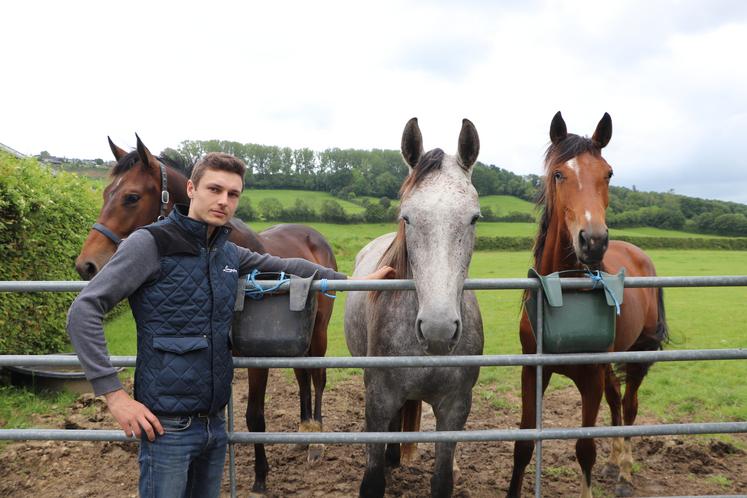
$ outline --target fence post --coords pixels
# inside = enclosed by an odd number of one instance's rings
[[[538,432],[542,432],[543,388],[543,366],[541,363],[536,366],[535,400],[536,418],[535,428]],[[537,330],[535,331],[536,347],[536,354],[543,354],[543,313],[544,309],[543,294],[543,290],[540,285],[537,290]],[[538,439],[535,444],[536,448],[535,465],[535,498],[542,498],[541,487],[542,457],[542,440]]]

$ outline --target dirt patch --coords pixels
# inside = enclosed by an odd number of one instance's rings
[[[132,443],[43,441],[10,443],[0,447],[0,496],[29,497],[124,497],[137,495],[137,445]],[[747,435],[733,436],[738,446],[713,438],[676,436],[634,438],[635,475],[636,496],[736,494],[747,492],[747,454],[738,448],[747,446]],[[327,445],[323,459],[314,465],[307,463],[305,449],[296,446],[277,445],[266,448],[271,469],[268,481],[269,497],[309,496],[340,497],[356,496],[365,463],[364,448],[359,445]],[[496,443],[460,444],[457,448],[457,459],[462,472],[453,493],[459,498],[505,496],[511,471],[513,443]],[[339,383],[325,392],[325,431],[363,431],[364,408],[362,377],[355,376]],[[575,461],[574,441],[549,441],[544,444],[543,494],[547,497],[578,496],[581,471]],[[267,403],[267,428],[271,431],[295,431],[298,423],[297,388],[291,376],[273,370],[269,384]],[[414,464],[394,469],[387,477],[387,496],[411,497],[428,495],[434,456],[434,444],[422,444]],[[117,427],[99,399],[83,395],[63,419],[41,417],[33,422],[33,427],[98,429],[111,429]],[[519,417],[519,401],[514,395],[498,396],[500,408],[496,408],[477,392],[467,429],[515,428]],[[577,425],[580,415],[580,398],[573,388],[563,388],[546,394],[546,427],[571,427]],[[246,496],[251,489],[254,459],[252,446],[241,445],[236,447],[239,496]],[[594,477],[595,496],[614,496],[614,482],[600,475],[609,447],[608,441],[600,439]],[[246,373],[237,370],[235,412],[243,415],[246,401]],[[533,464],[528,467],[523,496],[533,496]],[[422,423],[425,429],[433,429],[434,419],[427,412]],[[227,468],[223,485],[225,497],[230,494]],[[657,423],[654,419],[639,418],[640,424]],[[238,419],[237,430],[245,430],[243,419]],[[608,423],[605,414],[601,423]]]

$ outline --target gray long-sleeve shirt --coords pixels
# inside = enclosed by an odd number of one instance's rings
[[[103,316],[123,299],[134,293],[140,286],[158,277],[160,270],[160,263],[155,240],[148,230],[137,230],[122,243],[111,259],[80,293],[68,311],[67,330],[88,379],[91,383],[97,396],[123,388],[111,363],[103,331]],[[317,270],[321,278],[340,280],[348,278],[343,274],[300,258],[280,258],[266,254],[261,254],[239,247],[239,274],[245,274],[256,268],[268,272],[285,272],[307,278]]]

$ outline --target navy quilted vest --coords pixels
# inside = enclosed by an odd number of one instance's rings
[[[159,277],[141,287],[129,299],[137,325],[137,358],[135,376],[135,398],[157,414],[170,414],[217,413],[228,403],[233,372],[229,338],[238,278],[238,248],[227,240],[230,230],[226,227],[218,228],[209,247],[207,241],[207,225],[177,212],[184,207],[179,206],[164,220],[145,227],[153,236],[157,244],[161,269]]]

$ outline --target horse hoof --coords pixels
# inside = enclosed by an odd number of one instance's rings
[[[310,463],[317,463],[323,458],[324,454],[325,448],[323,444],[310,444],[308,447],[308,452],[307,461]]]
[[[634,496],[634,489],[632,484],[628,480],[621,479],[615,487],[615,497],[630,497]]]
[[[606,463],[602,470],[601,475],[606,478],[609,478],[614,480],[618,479],[620,472],[620,468],[618,465],[610,463]]]

